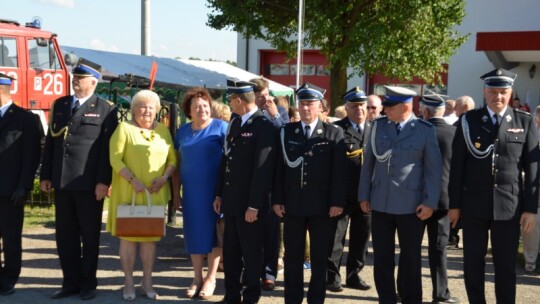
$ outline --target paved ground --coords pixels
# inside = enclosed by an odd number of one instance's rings
[[[54,241],[54,229],[50,227],[39,227],[24,230],[23,251],[23,271],[15,294],[8,297],[0,297],[0,303],[80,303],[79,298],[75,296],[60,300],[50,300],[49,295],[61,286],[61,274]],[[182,229],[177,227],[168,227],[167,236],[158,244],[158,255],[154,280],[156,290],[160,295],[159,302],[168,303],[209,303],[204,301],[183,299],[184,290],[191,282],[190,262],[187,255],[183,252]],[[101,241],[101,251],[98,276],[99,284],[97,297],[87,303],[122,303],[121,290],[123,278],[117,253],[118,241],[103,231]],[[450,289],[453,295],[459,297],[463,304],[467,302],[464,288],[462,272],[462,250],[451,250],[448,256]],[[523,274],[522,266],[518,266],[518,292],[517,303],[540,303],[539,290],[540,276],[528,276]],[[377,293],[373,288],[366,292],[347,289],[340,293],[328,293],[326,303],[334,304],[355,303],[377,303]],[[275,291],[269,292],[264,291],[260,304],[283,303],[283,282],[281,276],[277,282],[277,287]],[[431,300],[431,285],[427,260],[427,251],[424,245],[423,256],[423,273],[424,302],[428,304]],[[487,280],[486,289],[489,303],[495,303],[493,285],[494,276],[490,258],[488,258]],[[218,287],[212,301],[219,301],[224,293],[223,284],[223,274],[219,273]],[[367,266],[363,272],[363,278],[373,286],[372,266]],[[140,303],[148,303],[152,301],[139,296],[135,302]],[[309,280],[310,271],[305,271],[305,282]],[[142,276],[140,270],[136,276]],[[370,256],[369,265],[372,265]]]

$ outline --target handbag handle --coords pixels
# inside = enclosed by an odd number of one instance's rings
[[[144,190],[147,200],[147,214],[151,214],[151,208],[152,206],[150,194],[146,188]],[[135,211],[135,204],[137,193],[138,192],[133,191],[132,201],[130,210],[130,214],[133,215]]]

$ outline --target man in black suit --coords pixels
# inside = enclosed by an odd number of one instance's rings
[[[483,94],[487,105],[480,109],[472,110],[461,116],[452,146],[452,155],[449,188],[450,203],[449,218],[454,226],[461,215],[463,234],[465,284],[469,303],[485,303],[485,258],[487,253],[488,235],[490,235],[493,260],[495,271],[495,294],[498,303],[515,303],[516,291],[516,258],[521,224],[522,231],[530,231],[534,225],[539,198],[538,193],[540,153],[533,115],[508,106],[512,93],[512,86],[517,74],[501,69],[497,69],[482,76],[484,83]]]
[[[303,299],[303,268],[306,231],[310,231],[311,279],[307,295],[308,303],[317,304],[324,303],[326,294],[326,277],[328,253],[330,242],[331,218],[341,215],[345,204],[346,176],[346,152],[342,129],[334,125],[322,122],[318,118],[322,108],[321,103],[323,96],[322,89],[306,83],[296,91],[299,104],[300,122],[286,124],[280,131],[280,149],[278,155],[277,171],[273,188],[273,209],[280,218],[284,218],[285,274],[285,304],[301,304]]]
[[[225,298],[217,303],[227,304],[240,303],[248,304],[258,302],[261,294],[260,275],[262,264],[263,219],[269,208],[267,200],[271,185],[275,162],[275,131],[272,125],[255,104],[254,84],[249,82],[228,80],[228,91],[231,108],[237,115],[230,123],[224,147],[225,153],[223,157],[216,188],[216,198],[214,202],[214,210],[218,213],[223,213],[225,217],[225,225],[223,251],[225,276]],[[242,287],[240,279],[243,268],[247,285],[241,296]]]
[[[445,110],[445,101],[440,95],[424,95],[420,101],[420,111],[424,118],[435,127],[437,138],[442,160],[442,173],[441,192],[438,204],[438,209],[434,211],[432,216],[424,221],[428,235],[428,254],[432,285],[432,303],[459,303],[458,299],[451,296],[448,288],[447,265],[447,246],[449,239],[450,225],[448,215],[448,206],[449,202],[448,193],[448,186],[450,167],[450,163],[452,150],[451,149],[456,127],[447,123],[443,118]]]
[[[331,220],[332,227],[331,236],[331,246],[328,258],[327,283],[327,290],[334,292],[342,291],[340,268],[348,225],[350,221],[349,240],[349,250],[346,265],[346,286],[354,289],[367,290],[371,288],[359,275],[365,265],[368,244],[370,233],[371,216],[360,209],[358,201],[358,188],[362,163],[363,153],[364,136],[368,133],[367,128],[370,123],[366,121],[367,115],[366,101],[367,97],[359,87],[355,87],[342,96],[345,106],[347,117],[334,123],[344,129],[344,140],[346,147],[347,166],[348,170],[346,186],[346,202],[345,209],[343,214]]]
[[[28,193],[33,187],[33,183],[40,156],[40,138],[38,121],[33,113],[21,108],[12,102],[10,92],[12,78],[0,72],[0,172],[3,172],[0,176],[0,231],[1,247],[4,255],[3,266],[0,258],[0,296],[11,295],[15,290],[15,285],[20,275],[22,252],[21,239],[24,215],[24,205]]]
[[[56,242],[63,274],[62,288],[51,295],[54,300],[80,292],[81,299],[86,300],[94,298],[97,285],[96,274],[97,270],[103,201],[108,192],[112,171],[109,160],[109,140],[118,123],[116,109],[113,104],[94,95],[100,73],[101,66],[82,58],[74,69],[72,83],[74,94],[57,99],[52,106],[49,129],[46,139],[40,178],[42,191],[49,192],[55,188],[56,218]]]
[[[277,215],[269,208],[264,208],[267,210],[266,214],[260,214],[260,218],[265,222],[263,226],[264,231],[263,248],[263,260],[261,273],[262,289],[271,291],[275,289],[275,282],[278,271],[278,266],[280,239],[280,224]],[[249,80],[255,84],[254,89],[257,106],[263,114],[273,125],[277,130],[290,121],[287,110],[280,106],[276,105],[272,96],[270,96],[269,87],[269,81],[262,77]],[[269,207],[271,203],[271,193],[269,193],[267,203]]]

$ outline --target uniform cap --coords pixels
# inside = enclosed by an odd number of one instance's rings
[[[324,94],[326,91],[325,89],[321,88],[310,83],[305,82],[301,87],[299,87],[296,91],[297,98],[300,102],[300,100],[321,100],[324,98]]]
[[[344,102],[344,103],[349,102],[358,102],[363,103],[367,101],[367,97],[363,91],[357,86],[344,93],[341,97]]]
[[[437,107],[446,105],[445,104],[445,100],[441,95],[437,94],[434,94],[430,95],[425,95],[421,98],[420,102],[425,105],[430,106]]]
[[[251,82],[238,80],[227,79],[227,92],[228,96],[229,96],[233,94],[240,94],[249,92],[253,92],[255,84]]]
[[[99,79],[101,72],[102,67],[99,65],[83,58],[80,58],[77,64],[74,68],[72,72],[72,74],[77,76],[86,77],[92,76]]]
[[[2,73],[0,73],[0,85],[6,85],[10,86],[12,84],[12,80],[14,80],[15,79],[11,77]]]
[[[517,77],[517,74],[507,70],[499,68],[485,74],[480,77],[484,82],[485,87],[502,88],[509,88],[513,86],[514,81]]]
[[[383,101],[382,105],[386,107],[396,105],[402,103],[409,103],[413,101],[413,96],[417,95],[415,91],[403,87],[391,86],[385,86],[384,87],[386,90],[385,100]]]

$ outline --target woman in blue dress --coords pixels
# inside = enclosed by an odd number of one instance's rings
[[[179,158],[179,179],[175,179],[174,185],[175,205],[182,208],[183,218],[183,231],[186,252],[190,254],[194,270],[194,278],[192,283],[186,291],[186,297],[191,298],[198,296],[204,300],[213,294],[216,283],[216,274],[222,249],[217,248],[216,233],[216,223],[218,216],[213,210],[212,204],[215,196],[214,192],[219,168],[223,152],[223,143],[227,129],[227,123],[221,120],[211,118],[211,110],[212,98],[205,88],[195,88],[188,91],[183,102],[183,108],[185,115],[193,121],[182,126],[176,134],[175,143]],[[203,269],[204,255],[207,255],[208,265],[208,271],[203,280]],[[182,188],[182,199],[179,194],[180,185]]]

